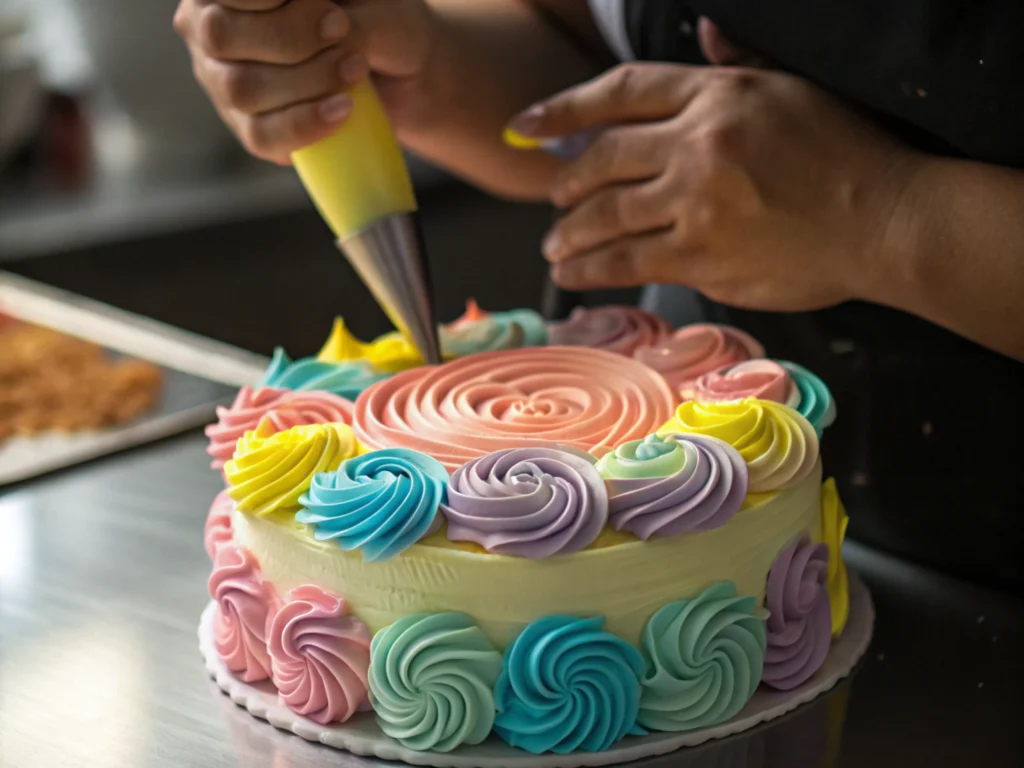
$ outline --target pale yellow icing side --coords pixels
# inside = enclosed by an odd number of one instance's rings
[[[530,621],[548,614],[605,615],[606,629],[637,646],[645,622],[660,607],[675,600],[694,597],[716,581],[733,581],[740,594],[756,595],[763,602],[768,571],[780,550],[796,535],[807,532],[816,543],[822,540],[821,505],[821,462],[794,488],[765,497],[758,505],[740,511],[727,524],[712,531],[617,544],[537,561],[416,544],[399,556],[383,562],[366,563],[358,552],[344,552],[332,542],[315,542],[299,528],[271,519],[233,512],[235,542],[253,552],[264,575],[281,595],[301,585],[314,584],[345,598],[352,612],[375,632],[405,615],[423,612],[459,611],[470,615],[496,646],[504,649]]]

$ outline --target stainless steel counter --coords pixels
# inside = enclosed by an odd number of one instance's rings
[[[376,765],[280,733],[234,706],[207,677],[196,646],[196,624],[207,597],[204,585],[210,568],[202,544],[202,527],[208,504],[219,488],[219,477],[208,468],[202,435],[189,435],[18,487],[0,497],[0,764],[5,768],[147,768],[237,766],[244,768],[349,768]],[[1024,607],[1019,599],[978,590],[851,545],[847,557],[872,589],[878,614],[875,643],[852,683],[776,722],[743,735],[647,763],[651,766],[791,768],[811,767],[1024,766],[1024,747],[1018,733],[1024,690]]]

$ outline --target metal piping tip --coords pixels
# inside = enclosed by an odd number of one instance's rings
[[[441,358],[429,270],[417,213],[396,214],[383,218],[356,232],[337,241],[338,246],[396,327],[416,346],[428,364],[440,364]]]

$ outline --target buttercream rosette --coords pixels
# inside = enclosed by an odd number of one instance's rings
[[[271,678],[281,698],[290,709],[319,723],[346,722],[358,711],[368,708],[368,679],[371,633],[363,622],[349,615],[345,601],[313,585],[306,585],[290,591],[272,617],[268,629],[268,648],[271,661]]]
[[[673,388],[685,397],[700,376],[749,359],[764,357],[764,348],[750,335],[738,329],[729,326],[706,323],[698,323],[685,326],[656,343],[636,349],[634,357],[663,375]]]
[[[231,407],[217,407],[217,422],[206,427],[205,432],[210,441],[207,451],[213,458],[212,468],[219,469],[233,456],[237,442],[247,432],[255,428],[265,417],[277,432],[299,425],[318,423],[351,423],[353,405],[351,401],[329,392],[313,391],[308,392],[264,387],[255,390],[249,387],[241,387]]]
[[[345,460],[360,454],[361,448],[348,425],[340,423],[305,425],[278,432],[269,420],[265,419],[239,441],[234,458],[225,464],[224,473],[229,485],[228,492],[240,511],[260,516],[273,514],[290,515],[300,509],[299,498],[306,491],[317,473],[334,470]]]
[[[548,616],[532,622],[505,652],[501,674],[494,689],[498,712],[494,726],[495,733],[510,745],[537,754],[548,752],[567,754],[577,750],[591,752],[606,751],[629,733],[642,733],[636,726],[640,702],[639,676],[644,668],[640,653],[627,642],[603,630],[604,618],[597,617]]]
[[[272,671],[267,645],[267,622],[276,605],[276,598],[270,585],[264,581],[255,559],[249,551],[233,544],[226,544],[217,551],[213,570],[208,580],[208,590],[216,605],[213,623],[213,636],[216,649],[226,666],[244,682],[255,682],[268,678]]]
[[[538,559],[582,550],[595,540],[608,520],[608,497],[604,481],[591,461],[579,455],[553,448],[505,449],[474,460],[456,470],[449,483],[448,500],[443,510],[448,522],[447,535],[451,541],[472,541],[492,553]]]
[[[779,361],[780,365],[787,370],[799,393],[799,403],[795,408],[813,425],[820,439],[823,430],[834,423],[837,413],[835,402],[826,384],[816,375],[804,367],[788,361]]]
[[[380,370],[366,360],[361,359],[337,363],[325,361],[310,357],[293,361],[282,348],[276,348],[271,361],[258,386],[304,391],[310,390],[325,391],[349,399],[354,399],[371,385],[388,377],[388,373]]]
[[[480,309],[475,300],[471,299],[467,301],[465,314],[447,326],[449,330],[456,330],[470,324],[484,320],[490,320],[504,326],[518,325],[523,335],[521,346],[544,346],[548,344],[548,335],[546,322],[540,314],[533,310],[526,308],[503,311],[487,312]]]
[[[336,471],[315,475],[308,491],[299,499],[302,509],[295,514],[298,522],[314,526],[314,538],[321,541],[334,541],[345,551],[359,549],[368,562],[383,561],[393,557],[441,527],[439,509],[445,498],[449,474],[440,463],[425,454],[407,449],[395,448],[369,452],[342,462]]]
[[[829,553],[826,544],[813,544],[805,533],[790,543],[780,552],[769,572],[765,604],[769,612],[767,623],[767,643],[762,681],[771,687],[784,691],[794,689],[811,678],[824,662],[828,654],[832,635],[832,617],[827,587]]]
[[[848,574],[842,555],[842,547],[849,521],[843,504],[838,493],[835,480],[830,477],[822,486],[822,533],[824,542],[828,549],[828,567],[827,586],[832,619],[832,635],[837,636],[842,633],[848,618],[850,607]]]
[[[501,656],[469,616],[458,613],[409,615],[376,633],[372,639],[369,681],[372,705],[381,729],[404,746],[415,751],[449,752],[462,744],[476,745],[485,740],[491,731],[495,716],[494,686],[501,669]]]
[[[641,680],[642,691],[638,717],[639,725],[654,730],[678,732],[707,727],[729,720],[738,713],[754,693],[762,677],[766,640],[764,620],[757,613],[757,599],[752,596],[739,596],[733,583],[721,582],[711,586],[695,599],[677,601],[664,606],[653,615],[644,630],[641,641],[645,667]]]
[[[742,506],[747,490],[747,467],[739,453],[731,445],[712,437],[672,433],[663,438],[656,435],[624,444],[598,461],[597,469],[608,482],[610,524],[616,530],[626,530],[644,540],[656,535],[663,536],[714,529],[725,524]]]
[[[221,490],[214,499],[209,510],[204,528],[204,547],[211,560],[215,560],[217,552],[222,546],[231,542],[233,534],[231,519],[231,514],[234,508],[234,502],[225,490]]]
[[[656,433],[662,437],[676,433],[704,435],[720,439],[737,449],[747,465],[749,481],[748,493],[761,493],[795,487],[812,472],[817,462],[819,446],[816,432],[807,420],[791,408],[771,401],[749,398],[741,401],[708,403],[692,400],[679,405],[675,415]]]
[[[599,457],[623,442],[649,435],[670,417],[676,401],[672,392],[660,377],[645,366],[612,353],[580,347],[535,347],[478,354],[439,365],[408,370],[371,387],[357,401],[352,425],[360,441],[369,448],[402,447],[419,450],[439,460],[451,472],[475,458],[506,448],[544,447],[557,442]]]
[[[671,328],[667,322],[657,315],[635,307],[623,306],[606,306],[595,308],[576,307],[566,320],[548,323],[548,337],[550,345],[573,346],[582,346],[601,349],[630,357],[639,350],[660,343],[671,334]]]

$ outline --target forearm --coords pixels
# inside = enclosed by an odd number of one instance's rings
[[[544,199],[550,180],[561,164],[542,153],[517,151],[504,146],[501,137],[504,126],[513,115],[539,99],[598,73],[600,66],[523,0],[489,0],[480,3],[461,0],[432,0],[441,27],[425,74],[413,86],[418,89],[416,112],[400,122],[399,135],[406,147],[473,183],[499,195],[522,199]]]
[[[1024,172],[979,163],[944,159],[926,159],[915,170],[904,193],[891,230],[889,253],[869,298],[914,313],[992,349],[1024,361]]]

